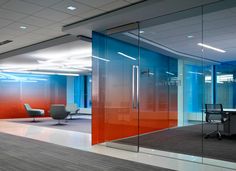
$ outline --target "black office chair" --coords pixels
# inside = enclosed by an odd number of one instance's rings
[[[222,104],[205,104],[206,112],[205,111],[206,115],[206,122],[209,122],[207,123],[215,125],[217,126],[217,130],[209,133],[205,135],[205,138],[207,138],[211,135],[215,133],[220,141],[222,139],[222,135],[220,129],[219,131],[219,126],[222,125],[228,120],[226,114],[223,110],[223,108]]]

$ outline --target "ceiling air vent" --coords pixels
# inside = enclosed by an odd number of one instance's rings
[[[12,40],[6,40],[1,42],[0,41],[0,46],[13,42]]]

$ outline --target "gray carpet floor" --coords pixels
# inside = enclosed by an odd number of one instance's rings
[[[81,132],[87,133],[91,133],[91,119],[77,118],[77,119],[62,121],[60,122],[64,124],[62,125],[56,125],[57,121],[50,118],[46,119],[41,119],[39,118],[36,120],[40,122],[30,122],[32,121],[31,119],[21,120],[12,120],[12,122],[20,123],[25,124],[37,126],[53,128],[65,130]]]
[[[3,171],[67,171],[167,171],[168,169],[161,168],[147,165],[130,161],[115,158],[93,153],[73,149],[52,144],[34,140],[15,136],[6,134],[0,133],[0,170]]]
[[[218,140],[217,138],[213,136],[207,139],[203,139],[202,135],[208,132],[208,133],[216,129],[216,127],[212,127],[211,125],[205,124],[202,130],[202,125],[196,125],[170,129],[152,133],[140,136],[139,141],[140,147],[155,149],[159,150],[172,152],[191,155],[198,156],[202,156],[210,158],[229,161],[236,162],[236,136],[226,137],[225,135],[222,140]],[[116,142],[124,144],[137,145],[137,139],[135,136],[134,138],[130,138],[117,141]]]

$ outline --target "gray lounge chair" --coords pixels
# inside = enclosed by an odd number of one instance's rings
[[[52,118],[56,120],[58,120],[57,126],[58,125],[64,125],[59,121],[64,120],[65,120],[69,113],[69,112],[66,111],[65,106],[66,105],[60,104],[53,104],[52,106],[51,104],[50,113]]]
[[[36,122],[35,117],[37,117],[44,116],[44,112],[45,113],[43,109],[32,109],[29,104],[24,104],[24,106],[27,112],[30,117],[34,117],[33,118],[32,122]]]

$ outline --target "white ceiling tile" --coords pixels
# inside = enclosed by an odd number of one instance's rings
[[[0,18],[0,28],[4,27],[14,22],[12,21]]]
[[[0,31],[0,42],[4,41],[5,40],[11,40],[15,37],[13,35],[7,34],[1,34],[1,29]]]
[[[45,19],[37,17],[31,16],[28,17],[23,19],[22,18],[21,22],[32,25],[40,27],[44,27],[53,23],[55,21],[52,21]]]
[[[42,29],[40,29],[32,32],[33,34],[37,34],[42,35],[53,37],[54,35],[56,37],[64,34],[62,31],[58,30],[58,31],[50,29],[44,28]]]
[[[27,16],[27,15],[20,13],[4,9],[0,9],[0,18],[3,18],[16,21],[23,18]]]
[[[66,19],[60,22],[64,25],[70,24],[81,20],[84,19],[78,16],[73,16],[71,17]]]
[[[37,4],[41,6],[48,7],[53,5],[62,1],[63,0],[24,0],[24,1],[32,3]]]
[[[41,11],[34,14],[34,16],[38,17],[42,17],[43,18],[55,21],[57,21],[57,22],[65,20],[67,18],[71,17],[72,15],[62,12],[57,11],[52,9],[46,8],[48,9],[45,9]]]
[[[8,34],[14,36],[14,37],[19,36],[27,33],[23,31],[19,29],[20,30],[13,30],[9,28],[5,27],[7,28],[4,28],[0,29],[0,35],[4,34]]]
[[[50,25],[44,28],[46,29],[55,30],[53,31],[58,31],[62,32],[62,29],[63,23],[57,23]]]
[[[9,29],[16,31],[25,32],[25,33],[30,32],[34,30],[38,29],[38,27],[23,23],[18,22],[14,22],[16,23],[13,23],[7,26],[6,28]],[[28,27],[26,29],[22,29],[19,27],[23,26]]]
[[[98,8],[105,11],[109,11],[122,7],[129,5],[129,3],[123,0],[117,0],[115,1],[110,3],[102,6]]]
[[[1,5],[7,2],[9,0],[0,0],[0,5]]]
[[[24,42],[26,39],[26,41],[31,40],[31,41],[38,40],[43,40],[48,39],[48,36],[40,34],[39,34],[30,33],[26,34],[22,36],[17,37],[16,41],[17,40],[19,39],[21,42],[24,38]]]
[[[4,3],[1,7],[3,8],[12,10],[18,12],[26,14],[32,14],[42,9],[43,8],[37,5],[35,5],[31,3],[27,3],[23,1],[17,0],[11,0],[5,4]]]
[[[75,1],[80,2],[87,5],[97,8],[101,6],[103,6],[110,3],[116,1],[114,0],[77,0]]]
[[[104,13],[104,11],[98,9],[94,9],[94,10],[89,11],[85,13],[80,14],[79,17],[83,18],[87,18],[91,17]]]
[[[80,3],[73,1],[69,0],[65,0],[51,7],[51,8],[67,13],[72,15],[76,15],[95,9],[92,7],[90,7],[81,3]],[[74,10],[73,11],[66,8],[70,6],[71,6],[78,8]]]

